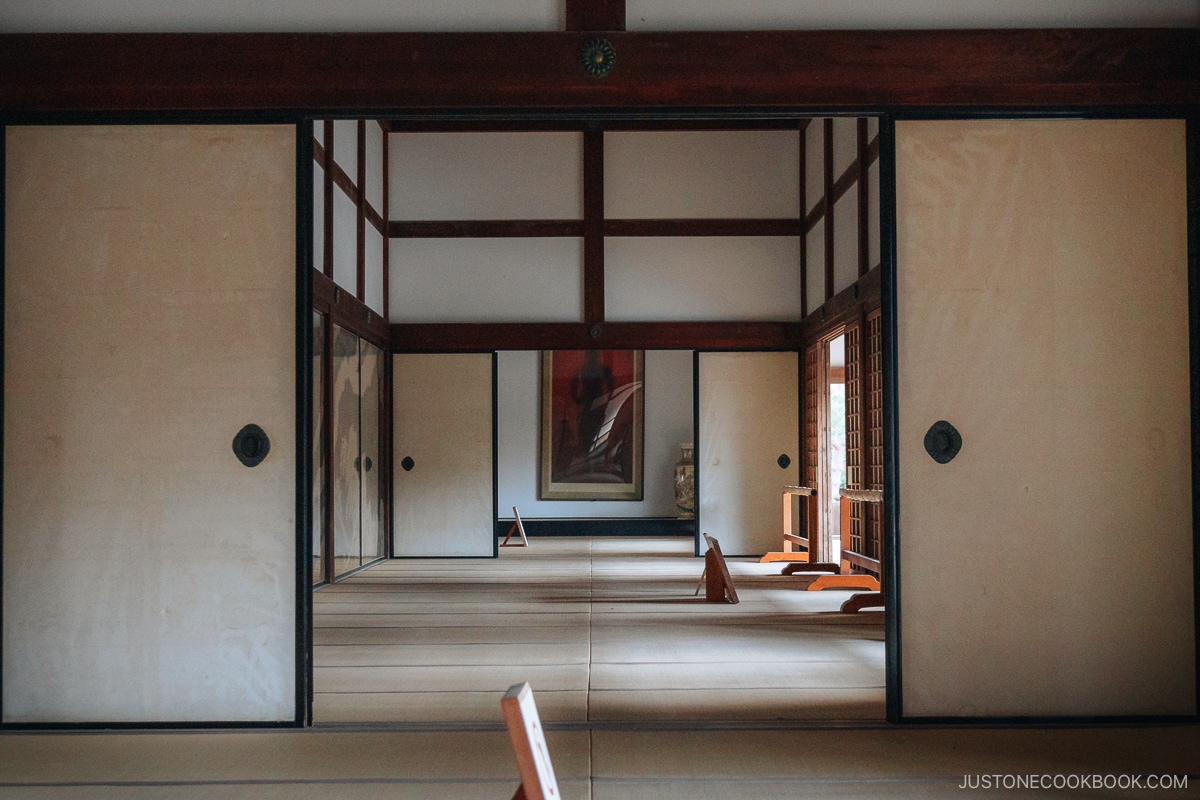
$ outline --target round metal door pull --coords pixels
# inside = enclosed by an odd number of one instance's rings
[[[791,462],[790,457],[786,454],[781,454],[777,460],[778,466],[782,469],[786,469],[790,466]]]
[[[931,425],[924,438],[924,446],[927,453],[939,464],[945,464],[952,460],[960,451],[962,444],[961,434],[953,425],[946,421],[940,420]]]
[[[415,465],[415,463],[411,457],[407,456],[401,461],[401,467],[406,471],[411,471]]]
[[[248,467],[256,467],[266,458],[270,450],[270,439],[262,428],[254,424],[247,424],[238,432],[233,441],[232,446],[234,454],[242,464]]]

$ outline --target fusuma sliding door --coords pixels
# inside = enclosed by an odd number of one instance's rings
[[[286,722],[296,718],[296,229],[296,127],[245,125],[55,125],[5,128],[3,531],[3,722],[10,723]]]
[[[799,355],[794,352],[701,352],[697,354],[696,474],[699,533],[707,533],[718,539],[726,555],[758,555],[781,548],[782,487],[799,483]]]
[[[494,468],[495,356],[489,352],[458,354],[394,354],[393,359],[394,491],[394,555],[398,557],[427,556],[492,556],[496,553]]]
[[[901,675],[903,717],[1190,715],[1196,713],[1196,688],[1185,122],[1178,120],[975,121],[904,121],[896,123],[898,428]]]

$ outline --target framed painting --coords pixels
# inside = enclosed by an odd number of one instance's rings
[[[644,352],[629,350],[542,350],[541,377],[541,438],[539,500],[643,500],[643,478]]]

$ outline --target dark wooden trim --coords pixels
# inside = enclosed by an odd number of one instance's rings
[[[1192,464],[1193,594],[1194,639],[1196,672],[1196,696],[1200,698],[1200,117],[1194,115],[1186,119],[1187,209],[1190,367]]]
[[[323,165],[323,258],[322,273],[332,280],[333,272],[333,168],[333,147],[334,127],[332,119],[323,120],[323,136],[324,140]]]
[[[798,218],[800,233],[799,251],[800,309],[802,319],[807,316],[808,310],[807,277],[808,264],[807,259],[807,234],[809,229],[806,223],[807,207],[807,141],[808,127],[812,120],[804,120],[799,127],[798,158],[798,168],[799,178],[798,197],[799,207]]]
[[[897,285],[896,264],[896,187],[895,120],[885,115],[879,122],[880,187],[879,191],[881,264],[878,270],[881,291],[882,428],[883,478],[882,566],[881,587],[885,600],[885,702],[888,721],[896,725],[904,719],[903,704],[902,633],[900,627],[901,594],[899,585],[900,563],[898,440],[896,300]]]
[[[482,117],[466,112],[461,114],[413,117],[396,117],[380,121],[387,131],[399,133],[581,132],[590,129],[609,131],[702,131],[795,130],[798,123],[804,129],[812,122],[812,117],[798,117],[794,114],[764,117],[742,114],[732,116],[723,113],[703,116],[673,115],[669,118],[633,117],[594,113],[570,116],[535,114],[526,114]]]
[[[834,208],[838,196],[834,194],[835,185],[833,172],[834,154],[833,138],[834,134],[833,118],[825,118],[824,123],[824,132],[823,167],[825,210],[823,219],[824,223],[824,297],[826,301],[833,297],[835,282],[835,251]]]
[[[801,325],[803,341],[806,345],[825,337],[832,331],[852,321],[856,315],[880,306],[881,300],[881,270],[877,266],[853,284],[840,292],[803,320]]]
[[[856,128],[857,138],[857,157],[854,165],[856,182],[858,186],[857,202],[858,222],[857,230],[858,236],[858,276],[861,277],[869,271],[869,209],[870,189],[868,177],[868,170],[870,165],[868,139],[868,119],[859,117]]]
[[[626,27],[626,0],[565,0],[566,31],[624,31]]]
[[[811,211],[805,216],[802,229],[806,235],[812,231],[825,217],[827,205],[827,196],[822,196],[814,205]]]
[[[790,350],[799,347],[801,326],[798,322],[675,322],[607,323],[599,325],[599,336],[591,336],[592,325],[584,323],[438,323],[392,324],[390,345],[393,352],[472,352],[492,350],[595,349],[741,349]]]
[[[324,169],[325,161],[325,149],[321,143],[314,137],[312,141],[313,155],[313,159],[315,163],[320,164]]]
[[[355,184],[357,188],[356,196],[352,195],[356,202],[356,294],[359,300],[365,301],[366,284],[365,263],[365,234],[366,218],[365,214],[366,196],[366,121],[359,118],[356,127],[357,149],[356,179]]]
[[[603,80],[586,75],[575,60],[583,36],[577,32],[399,33],[248,33],[6,34],[0,37],[0,107],[12,112],[290,110],[312,113],[385,113],[399,109],[554,109],[771,108],[827,112],[912,107],[1084,108],[1097,106],[1180,105],[1200,103],[1200,33],[1193,29],[1028,29],[976,30],[681,32],[607,32],[618,55],[617,67]]]
[[[583,293],[583,306],[584,320],[589,324],[603,323],[605,314],[604,273],[605,244],[604,239],[604,149],[603,130],[588,130],[584,132],[583,151],[584,234]]]
[[[599,536],[694,537],[696,526],[695,519],[680,519],[671,517],[623,518],[581,518],[526,519],[523,515],[522,523],[528,537]],[[499,518],[495,527],[497,539],[503,538],[515,521],[511,518]]]
[[[775,218],[746,219],[616,219],[604,221],[603,230],[605,236],[624,237],[699,237],[722,236],[773,236],[800,237],[803,225],[799,219]]]
[[[799,219],[779,218],[754,219],[599,219],[600,236],[615,237],[797,236],[801,235],[803,223]],[[589,229],[587,220],[475,220],[447,221],[393,221],[387,224],[388,235],[393,238],[507,238],[530,237],[569,237],[584,238],[586,246]]]
[[[347,290],[336,285],[333,280],[313,270],[313,305],[315,310],[329,315],[332,321],[381,349],[387,351],[390,337],[389,327],[386,320]]]
[[[7,364],[6,333],[7,329],[6,274],[6,247],[0,245],[0,430],[2,430],[6,417],[5,399],[7,392],[1,389],[6,386]],[[0,628],[4,618],[4,523],[4,513],[5,457],[5,437],[0,435]],[[6,242],[7,198],[7,179],[0,180],[0,243]],[[6,158],[7,150],[7,128],[0,117],[0,176],[7,176]],[[0,634],[0,684],[3,676],[4,637]],[[0,724],[3,719],[3,691],[0,685]]]
[[[383,129],[382,156],[383,165],[382,206],[381,218],[378,222],[379,229],[383,239],[383,316],[385,320],[390,320],[390,236],[388,230],[388,222],[390,211],[390,145],[387,125],[381,121],[380,124]]]
[[[387,235],[392,238],[507,238],[530,237],[584,237],[586,224],[580,220],[472,220],[450,221],[400,221],[392,220],[387,223]]]
[[[296,207],[295,244],[296,250],[295,277],[295,440],[297,449],[295,461],[296,567],[294,598],[296,609],[294,650],[295,662],[295,725],[308,727],[312,722],[313,686],[313,603],[312,599],[313,503],[313,377],[311,369],[313,354],[313,316],[312,295],[314,210],[312,185],[314,163],[312,146],[315,142],[311,122],[296,125]]]

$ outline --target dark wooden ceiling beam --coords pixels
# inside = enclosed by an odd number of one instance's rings
[[[800,345],[800,322],[677,322],[605,323],[599,326],[582,323],[412,323],[391,325],[391,350],[401,352],[461,352],[497,350],[586,349],[712,349],[735,348],[770,349],[798,349]]]
[[[606,32],[617,53],[616,67],[605,79],[587,76],[576,60],[586,34],[575,32],[507,33],[0,34],[0,109],[11,112],[275,110],[289,112],[363,114],[427,110],[499,113],[507,110],[660,112],[664,108],[852,111],[914,106],[1072,107],[1200,103],[1200,32],[1189,29],[1057,29],[1049,30],[894,31]]]
[[[567,31],[624,31],[626,26],[626,0],[566,0],[565,7],[566,27]]]

